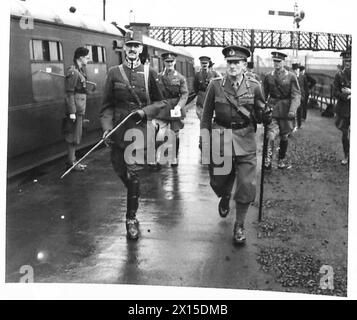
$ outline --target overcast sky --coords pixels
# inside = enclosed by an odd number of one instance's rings
[[[256,0],[243,1],[231,0],[218,1],[196,0],[182,0],[178,1],[158,0],[138,0],[134,1],[124,0],[106,0],[106,20],[110,22],[115,21],[122,26],[126,25],[133,19],[137,22],[147,22],[152,25],[163,26],[189,26],[245,28],[266,29],[293,30],[293,17],[267,15],[269,10],[294,11],[294,4],[298,4],[299,11],[303,10],[306,14],[300,26],[300,31],[312,31],[342,33],[352,33],[351,24],[354,20],[356,12],[353,7],[353,0],[342,0],[331,2],[324,0],[272,0],[268,1]],[[103,0],[65,0],[60,2],[56,1],[56,8],[66,9],[74,5],[77,9],[77,13],[88,15],[101,19],[103,14]],[[224,61],[219,48],[190,48],[190,51],[196,58],[201,55],[210,55],[218,64]],[[52,6],[53,0],[26,0],[40,3],[46,6]],[[269,55],[269,51],[256,50],[256,53],[264,56]],[[322,53],[332,57],[339,55],[334,53]]]

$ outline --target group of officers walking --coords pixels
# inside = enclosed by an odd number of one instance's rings
[[[223,76],[212,69],[213,62],[206,56],[200,57],[201,70],[195,74],[194,89],[197,96],[196,109],[201,128],[200,145],[202,156],[208,158],[211,187],[219,198],[218,210],[220,217],[226,217],[230,210],[230,200],[234,189],[233,200],[235,201],[236,217],[233,230],[233,243],[242,245],[245,241],[244,221],[250,205],[255,200],[256,192],[255,182],[257,161],[255,132],[258,123],[263,123],[267,131],[267,151],[264,164],[267,171],[272,169],[275,138],[280,137],[278,168],[283,169],[287,166],[285,159],[288,146],[288,138],[293,130],[297,114],[297,126],[301,126],[301,118],[306,118],[307,96],[302,94],[305,84],[300,84],[298,75],[284,68],[285,53],[273,51],[274,70],[266,76],[263,83],[252,70],[253,65],[247,61],[251,54],[247,48],[239,46],[227,46],[222,51],[227,65]],[[183,119],[185,115],[185,107],[189,94],[185,77],[175,69],[176,53],[166,52],[162,54],[164,70],[158,74],[146,63],[142,63],[139,56],[143,50],[142,35],[127,32],[124,45],[125,59],[121,65],[112,67],[108,72],[104,88],[103,101],[100,116],[104,139],[110,135],[107,141],[111,148],[111,160],[113,168],[127,189],[126,231],[128,239],[137,240],[140,234],[139,223],[136,214],[138,209],[140,192],[140,175],[145,164],[150,164],[147,154],[149,135],[153,133],[157,151],[164,142],[169,131],[174,133],[169,142],[173,154],[170,163],[173,167],[178,165],[177,159],[179,147],[179,130],[183,128]],[[86,76],[85,69],[88,59],[88,49],[82,47],[77,49],[74,55],[74,65],[69,68],[66,77],[67,118],[73,123],[65,132],[65,137],[68,144],[68,166],[75,164],[75,146],[80,143],[82,132],[82,117],[85,111]],[[349,123],[346,108],[351,92],[346,90],[348,74],[343,70],[335,82],[339,80],[341,93],[336,93],[341,111],[337,126],[343,133],[343,142],[346,158],[349,154],[347,148]],[[135,152],[142,152],[146,158],[143,164],[128,158],[126,150],[133,140],[127,139],[128,133],[131,129],[139,130],[144,138],[141,145],[137,145]],[[223,173],[219,171],[223,164],[215,160],[221,157],[230,162],[229,170]],[[83,171],[86,166],[79,164],[73,170]],[[162,153],[158,152],[153,164],[156,166]],[[113,132],[119,123],[120,128]],[[214,130],[219,134],[211,134]]]

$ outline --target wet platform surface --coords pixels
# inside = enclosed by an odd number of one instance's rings
[[[26,184],[7,192],[7,205],[6,282],[19,282],[21,276],[20,267],[27,264],[34,268],[34,282],[69,283],[106,283],[176,286],[252,289],[275,289],[280,286],[267,274],[260,271],[256,258],[256,235],[251,225],[257,218],[258,207],[250,206],[246,224],[248,242],[245,246],[237,247],[232,244],[232,233],[235,209],[225,220],[219,217],[217,209],[218,199],[209,186],[208,167],[200,165],[200,152],[198,146],[199,123],[192,107],[185,120],[185,127],[182,131],[178,168],[164,167],[159,171],[146,170],[141,181],[141,197],[137,216],[140,222],[141,238],[135,242],[127,241],[125,228],[126,190],[111,168],[108,148],[101,149],[90,156],[85,163],[89,165],[85,172],[71,173],[62,180],[58,179],[63,172],[62,164],[57,164],[51,171]]]

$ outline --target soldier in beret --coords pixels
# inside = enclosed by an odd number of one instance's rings
[[[334,95],[337,99],[337,102],[335,110],[336,115],[335,122],[336,126],[342,133],[342,142],[344,157],[341,162],[342,165],[347,165],[349,161],[349,142],[350,120],[351,98],[351,48],[348,48],[346,51],[341,53],[341,56],[343,60],[343,65],[342,70],[338,72],[335,76],[334,83]]]
[[[66,100],[66,116],[63,122],[62,129],[67,145],[68,152],[66,165],[67,169],[73,165],[76,161],[75,151],[76,153],[76,146],[80,144],[82,136],[82,129],[83,119],[86,109],[86,102],[87,88],[86,81],[87,77],[85,68],[89,60],[89,49],[82,47],[80,47],[75,50],[73,60],[74,64],[68,68],[65,79]],[[74,171],[84,171],[87,165],[79,164],[74,167]]]
[[[142,34],[127,32],[125,36],[125,46],[124,44],[125,58],[123,64],[110,68],[107,75],[104,90],[101,117],[102,128],[104,132],[103,138],[119,123],[132,112],[133,116],[118,130],[112,135],[111,158],[113,169],[122,181],[127,189],[127,200],[126,223],[127,235],[128,239],[136,240],[139,236],[139,223],[136,217],[136,213],[139,205],[139,172],[143,167],[143,163],[138,163],[125,157],[125,149],[132,142],[124,141],[124,137],[127,132],[141,132],[143,136],[143,144],[140,149],[144,151],[146,157],[147,143],[149,134],[155,134],[151,121],[160,111],[165,105],[162,94],[159,87],[159,82],[157,74],[148,64],[143,65],[140,60],[139,55],[143,52]],[[150,130],[150,123],[153,130]]]
[[[287,167],[286,160],[285,158],[288,146],[288,137],[293,129],[293,123],[296,115],[296,111],[300,104],[301,95],[297,76],[293,73],[285,69],[284,62],[287,55],[281,52],[275,51],[271,53],[274,64],[274,70],[270,73],[267,74],[264,80],[264,92],[269,105],[273,111],[272,116],[273,117],[272,121],[267,128],[267,152],[265,162],[265,170],[271,170],[274,147],[274,141],[279,134],[280,137],[280,143],[278,164],[278,168],[283,169]]]
[[[265,102],[260,83],[253,78],[249,78],[244,74],[247,59],[250,55],[250,51],[246,47],[234,46],[229,46],[224,48],[222,52],[227,63],[225,77],[213,79],[209,84],[204,102],[201,127],[203,157],[207,157],[206,152],[212,144],[209,164],[210,184],[217,196],[221,198],[218,206],[218,210],[221,217],[226,217],[230,210],[229,204],[232,190],[235,183],[235,192],[233,196],[236,204],[236,219],[233,231],[233,240],[235,244],[243,244],[246,239],[244,228],[245,218],[250,204],[254,201],[256,193],[255,181],[256,177],[256,145],[255,134],[257,122],[265,121],[269,122],[269,114],[265,114]],[[215,163],[216,155],[221,156],[223,155],[231,165],[228,172],[223,173],[216,171],[223,165]],[[211,140],[204,138],[208,130]],[[223,137],[228,134],[228,140]],[[227,155],[225,150],[231,150]]]

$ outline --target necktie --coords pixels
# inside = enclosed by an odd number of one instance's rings
[[[234,82],[233,85],[233,87],[236,93],[238,90],[238,82]]]

